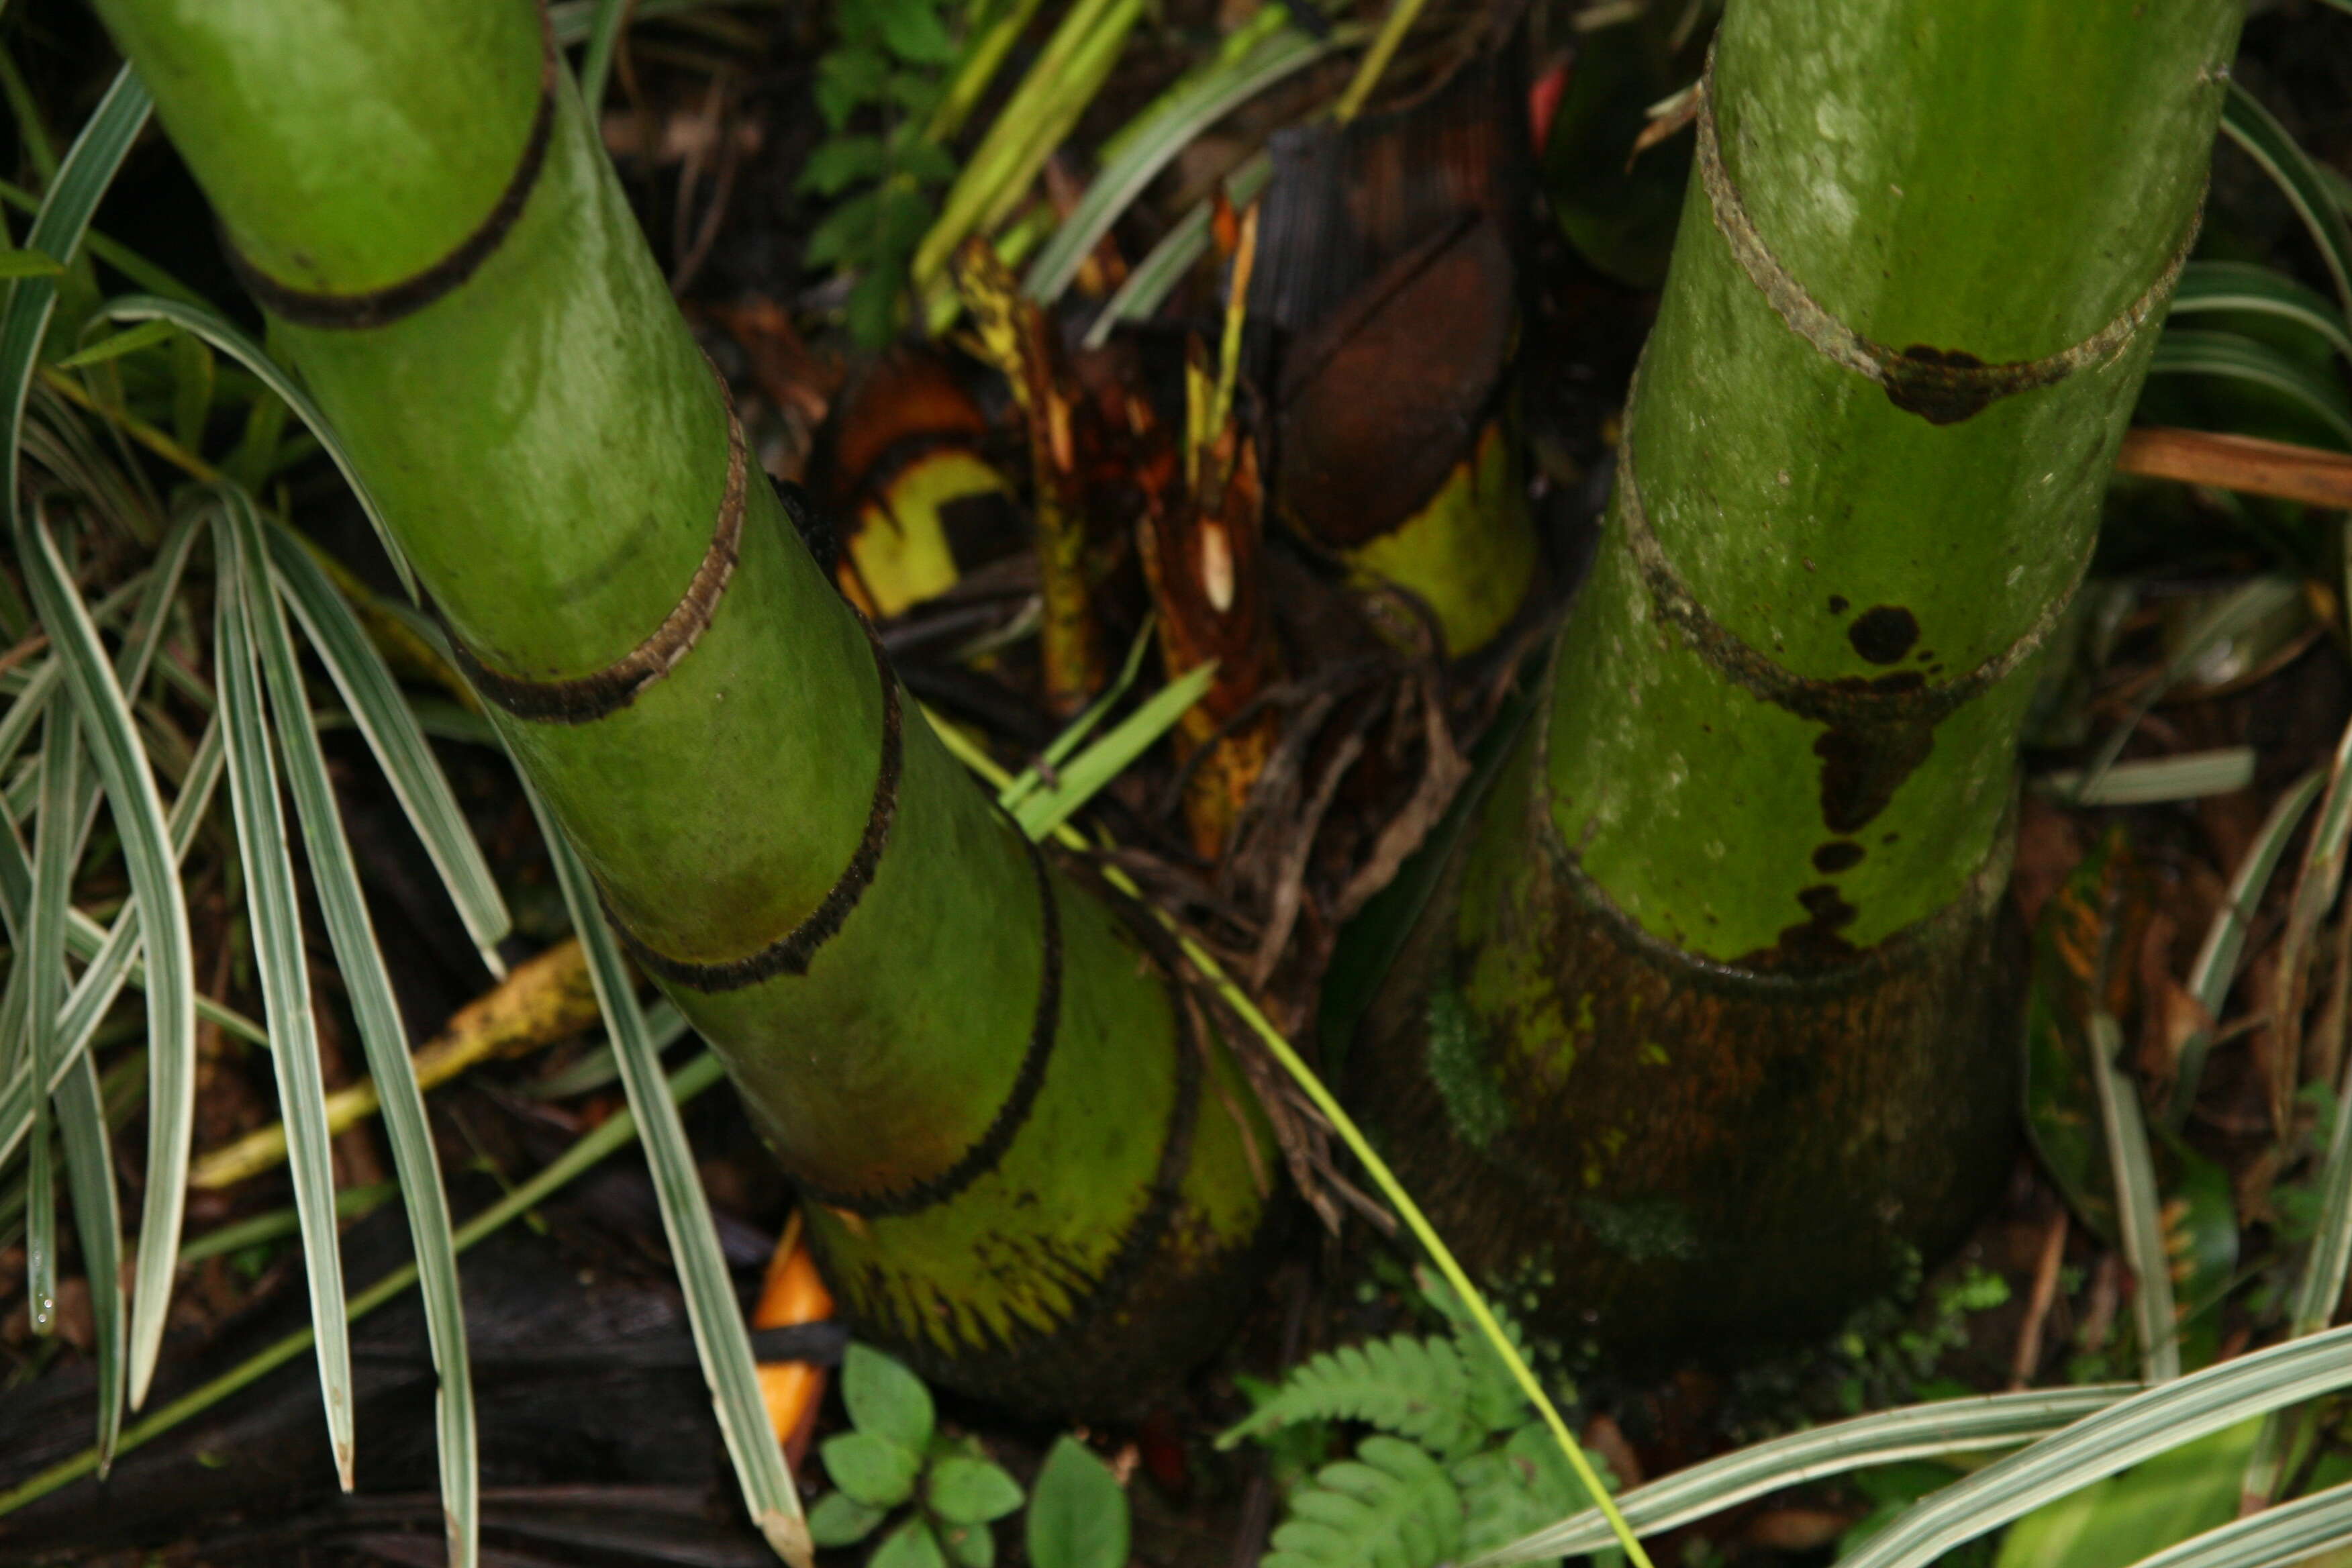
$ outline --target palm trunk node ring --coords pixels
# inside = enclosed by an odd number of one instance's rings
[[[1128,1402],[1213,1341],[1267,1231],[1258,1151],[1272,1145],[1235,1068],[1118,912],[1044,858],[971,784],[903,696],[886,659],[795,538],[778,491],[751,471],[727,398],[672,303],[536,6],[523,0],[189,7],[149,0],[103,0],[98,9],[153,89],[162,121],[215,205],[241,271],[345,441],[509,749],[579,851],[629,949],[719,1051],[786,1171],[810,1195],[809,1233],[850,1316],[940,1381],[1033,1406],[1083,1410]]]
[[[1696,162],[1662,309],[1630,399],[1607,534],[1526,729],[1486,790],[1350,1054],[1352,1089],[1408,1182],[1475,1267],[1538,1291],[1552,1331],[1635,1352],[1813,1331],[1961,1232],[2002,1175],[2014,1136],[2015,1017],[1999,952],[2018,734],[2040,647],[2087,563],[2100,497],[2197,219],[2241,7],[2216,0],[2161,7],[2014,0],[1960,16],[1922,0],[1857,11],[1825,0],[1729,6],[1705,84]]]

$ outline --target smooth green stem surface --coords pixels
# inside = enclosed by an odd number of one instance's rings
[[[1022,834],[961,774],[887,675],[858,621],[808,558],[770,484],[753,468],[744,485],[738,555],[699,639],[624,707],[576,723],[491,711],[505,742],[574,843],[622,931],[677,964],[732,964],[769,951],[870,867],[845,915],[804,964],[749,984],[666,980],[679,1006],[720,1053],[789,1173],[836,1206],[816,1208],[811,1232],[850,1310],[940,1377],[1051,1404],[1122,1391],[1089,1357],[1132,1354],[1139,1373],[1204,1342],[1257,1237],[1265,1204],[1251,1160],[1264,1135],[1217,1041],[1187,1042],[1176,1000],[1125,922],[1055,870],[1041,878]],[[560,70],[546,161],[518,216],[467,275],[427,305],[368,325],[278,322],[280,333],[454,637],[493,671],[531,682],[577,679],[623,659],[672,617],[719,537],[736,462],[725,392],[677,312],[570,81]],[[278,282],[341,297],[396,284],[463,244],[506,190],[540,94],[541,22],[526,0],[214,5],[102,0],[101,14],[155,88],[160,117],[249,259]],[[886,710],[900,712],[897,777],[885,780]],[[1048,958],[1048,897],[1061,951]]]

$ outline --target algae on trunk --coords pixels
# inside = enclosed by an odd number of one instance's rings
[[[2224,0],[2151,7],[2077,0],[2008,0],[1962,12],[1918,0],[1859,10],[1824,0],[1731,5],[1712,62],[1677,252],[1629,409],[1604,546],[1561,641],[1538,716],[1494,782],[1354,1051],[1357,1092],[1441,1224],[1492,1275],[1543,1280],[1558,1324],[1620,1344],[1820,1326],[1892,1272],[1905,1252],[1948,1243],[2000,1176],[2013,1120],[2014,1019],[1995,954],[2018,731],[2040,647],[2087,563],[2100,496],[2196,218],[2241,8]]]

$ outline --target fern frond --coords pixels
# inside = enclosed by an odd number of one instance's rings
[[[1446,1320],[1465,1373],[1465,1406],[1481,1435],[1506,1431],[1528,1419],[1530,1405],[1507,1365],[1451,1288],[1432,1271],[1417,1268],[1415,1276],[1426,1300]],[[1496,1323],[1524,1359],[1528,1347],[1517,1322],[1503,1308],[1489,1303]]]
[[[1269,1400],[1217,1440],[1222,1447],[1298,1423],[1318,1420],[1357,1420],[1417,1443],[1441,1458],[1451,1458],[1473,1447],[1487,1430],[1474,1412],[1470,1398],[1471,1379],[1453,1340],[1398,1335],[1318,1354],[1297,1367]]]
[[[1580,1510],[1587,1502],[1583,1489],[1543,1422],[1531,1420],[1519,1427],[1507,1442],[1459,1459],[1450,1469],[1465,1510],[1463,1555],[1472,1558],[1519,1539]],[[1597,1456],[1593,1456],[1596,1468],[1607,1473]]]
[[[1364,1440],[1355,1459],[1326,1466],[1311,1486],[1293,1498],[1288,1520],[1275,1531],[1260,1568],[1428,1568],[1460,1556],[1463,1532],[1462,1500],[1450,1476],[1426,1451],[1401,1439],[1376,1435]]]

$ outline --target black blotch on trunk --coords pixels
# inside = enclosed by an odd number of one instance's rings
[[[2002,395],[2020,388],[1989,378],[1969,376],[1964,372],[1984,369],[1984,361],[1961,350],[1941,350],[1927,345],[1914,345],[1904,350],[1892,364],[1880,361],[1887,374],[1883,384],[1891,403],[1937,426],[1959,423],[1974,415]]]
[[[1848,637],[1859,656],[1874,664],[1885,665],[1897,663],[1912,649],[1920,637],[1920,627],[1915,616],[1906,608],[1899,605],[1878,605],[1864,612],[1848,627]]]
[[[1850,606],[1850,601],[1842,595],[1831,595],[1827,601],[1827,608],[1831,615],[1843,615]]]
[[[1849,840],[1833,840],[1818,846],[1811,853],[1811,861],[1817,870],[1826,875],[1834,875],[1851,868],[1864,858],[1866,853],[1863,846]]]
[[[1845,900],[1833,885],[1825,883],[1801,889],[1796,897],[1811,916],[1809,921],[1785,928],[1780,934],[1778,952],[1782,958],[1798,965],[1832,963],[1853,956],[1856,950],[1841,932],[1858,917],[1859,909]]]
[[[1816,739],[1813,749],[1822,763],[1821,800],[1824,825],[1835,835],[1854,835],[1883,811],[1896,789],[1932,752],[1934,731],[1932,722],[1915,721],[1832,728]],[[1916,675],[1886,678],[1917,679]]]

